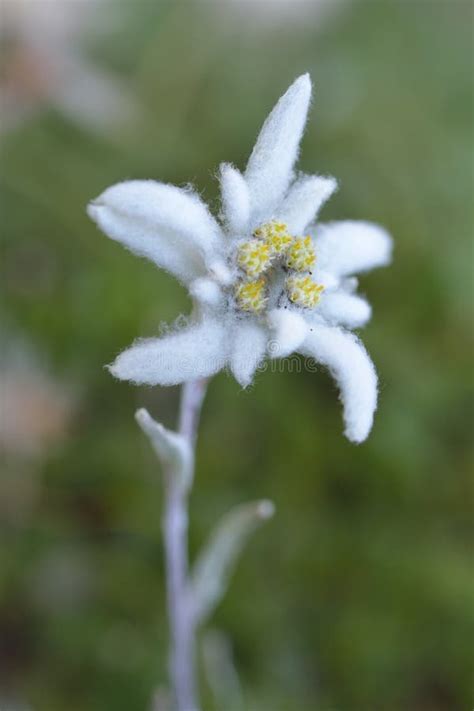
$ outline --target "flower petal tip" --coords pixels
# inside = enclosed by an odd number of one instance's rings
[[[270,500],[262,500],[258,503],[257,510],[257,514],[259,518],[263,520],[267,520],[273,517],[275,513],[276,509],[274,503]]]
[[[100,209],[100,205],[98,204],[97,200],[93,200],[87,205],[86,210],[87,213],[90,218],[96,223],[98,222],[99,213]]]
[[[141,408],[136,411],[134,416],[137,423],[141,426],[145,425],[151,422],[152,420],[151,416],[145,408]]]
[[[248,376],[244,377],[243,376],[237,377],[235,373],[234,372],[234,376],[237,381],[237,382],[241,387],[243,390],[247,390],[250,386],[252,383],[253,378]]]
[[[368,437],[372,428],[372,422],[369,427],[362,429],[358,429],[354,427],[348,427],[344,430],[344,434],[347,439],[353,444],[358,445],[363,443]]]
[[[136,369],[133,359],[136,350],[138,351],[134,345],[119,354],[112,363],[106,365],[105,367],[114,378],[123,381],[128,381],[138,385],[141,384],[145,384],[146,381],[141,379],[139,370]]]
[[[327,184],[327,191],[329,195],[331,195],[339,190],[339,183],[337,179],[333,176],[323,176]]]
[[[382,239],[384,240],[386,247],[385,260],[381,266],[388,266],[392,261],[393,250],[394,244],[393,239],[389,232],[384,229],[385,228],[380,227],[381,232],[383,236]]]
[[[120,362],[120,355],[111,363],[106,365],[105,367],[109,372],[112,376],[120,380],[126,379],[123,375],[120,365],[119,360]]]
[[[312,84],[311,77],[309,73],[310,72],[306,72],[297,77],[293,84],[293,86],[297,85],[302,88],[309,89],[311,92]]]
[[[286,93],[287,96],[292,94],[294,99],[304,102],[310,102],[311,98],[312,90],[313,86],[309,73],[305,73],[296,78],[296,79],[290,86]]]

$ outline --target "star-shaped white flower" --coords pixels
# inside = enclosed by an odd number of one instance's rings
[[[353,442],[362,442],[370,432],[377,401],[377,378],[373,364],[359,339],[348,330],[363,326],[371,316],[370,304],[354,293],[358,282],[352,275],[389,263],[392,241],[385,230],[368,222],[347,221],[322,224],[314,222],[319,209],[337,187],[333,178],[293,173],[311,99],[310,75],[300,76],[280,99],[263,126],[243,175],[229,163],[220,165],[221,206],[220,222],[215,219],[195,191],[153,181],[133,180],[114,185],[88,206],[89,215],[108,236],[176,276],[188,289],[195,305],[187,326],[163,337],[140,340],[119,355],[109,369],[118,378],[139,384],[172,385],[209,376],[228,366],[242,387],[249,385],[258,366],[268,357],[285,357],[295,352],[314,359],[328,368],[338,384],[344,406],[345,434]]]

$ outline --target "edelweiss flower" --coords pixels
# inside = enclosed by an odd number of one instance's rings
[[[120,183],[106,190],[88,209],[90,216],[108,236],[175,275],[187,287],[195,305],[187,326],[160,338],[140,340],[118,356],[109,369],[118,378],[139,384],[168,385],[210,376],[227,366],[244,388],[251,382],[256,369],[266,357],[285,357],[296,351],[328,367],[339,386],[344,407],[345,435],[354,442],[364,441],[370,431],[377,400],[377,379],[373,364],[359,340],[346,329],[362,327],[371,316],[370,304],[354,293],[358,282],[352,275],[389,263],[392,240],[384,230],[370,223],[348,221],[320,224],[314,222],[319,209],[337,187],[333,178],[301,174],[295,176],[293,170],[310,103],[311,85],[309,75],[300,76],[280,99],[263,126],[243,175],[227,162],[220,166],[221,207],[220,224],[193,190],[151,181],[136,180]]]

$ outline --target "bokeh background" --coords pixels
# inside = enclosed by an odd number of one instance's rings
[[[342,188],[323,212],[323,219],[362,218],[382,223],[395,235],[394,266],[363,278],[362,287],[374,305],[374,318],[363,336],[381,377],[380,405],[370,441],[356,448],[343,439],[340,407],[334,385],[326,373],[262,373],[247,393],[224,373],[213,380],[203,414],[195,489],[192,496],[191,551],[194,556],[219,517],[236,503],[267,496],[275,501],[278,515],[254,537],[241,560],[229,592],[201,641],[201,683],[205,709],[265,711],[465,711],[472,707],[473,616],[471,448],[471,356],[472,102],[473,4],[462,0],[201,1],[1,0],[1,172],[4,296],[1,307],[3,343],[0,366],[2,411],[0,676],[2,711],[136,711],[166,708],[166,627],[160,517],[162,491],[158,466],[132,415],[142,405],[168,426],[174,425],[177,389],[139,389],[114,381],[102,366],[138,335],[151,335],[190,306],[177,282],[105,238],[85,216],[85,204],[109,185],[126,178],[149,177],[180,184],[191,181],[216,205],[216,168],[223,159],[243,167],[262,121],[278,97],[298,74],[309,71],[315,83],[315,100],[303,146],[301,168],[338,176]]]

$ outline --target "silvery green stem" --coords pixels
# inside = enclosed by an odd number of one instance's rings
[[[179,434],[188,441],[192,452],[191,481],[185,487],[182,480],[172,472],[167,472],[165,490],[163,521],[163,530],[165,546],[168,612],[170,625],[170,672],[177,711],[198,711],[197,694],[195,674],[195,625],[192,606],[188,590],[188,494],[194,470],[194,460],[195,444],[201,406],[206,392],[207,380],[185,383],[182,387],[179,420]]]
[[[224,515],[200,553],[190,574],[188,562],[188,495],[193,483],[196,438],[200,412],[207,386],[206,380],[185,383],[182,388],[178,431],[171,431],[153,419],[145,409],[138,410],[135,416],[139,425],[148,438],[161,463],[164,476],[164,507],[162,524],[164,537],[168,612],[170,627],[170,643],[169,664],[174,702],[173,711],[199,711],[195,673],[195,640],[197,627],[204,624],[224,595],[240,554],[250,535],[265,521],[273,515],[274,507],[271,501],[262,500],[239,504]]]

